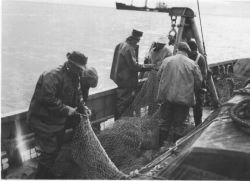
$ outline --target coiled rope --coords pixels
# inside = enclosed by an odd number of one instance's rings
[[[230,110],[230,116],[231,118],[234,122],[235,123],[242,128],[244,128],[243,130],[250,134],[250,98],[248,99],[246,99],[233,106]]]

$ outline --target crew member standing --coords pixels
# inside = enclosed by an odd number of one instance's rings
[[[159,105],[156,99],[158,91],[159,83],[157,79],[157,71],[161,65],[163,60],[167,57],[172,56],[172,52],[166,44],[167,44],[167,37],[163,36],[160,36],[156,41],[152,43],[151,47],[145,58],[144,63],[147,64],[155,64],[155,66],[154,70],[147,72],[147,78],[148,78],[143,85],[143,86],[135,99],[133,103],[134,106],[137,107],[139,106],[144,107],[148,105],[148,115],[153,115],[155,112],[159,107]],[[141,78],[145,77],[143,76],[145,75],[141,75]],[[145,72],[141,73],[141,74],[145,74],[143,73]]]
[[[193,108],[193,113],[195,124],[195,126],[197,126],[202,123],[202,116],[203,106],[204,96],[206,85],[207,75],[207,71],[208,69],[206,61],[203,55],[198,52],[198,48],[196,43],[195,41],[191,39],[191,40],[187,42],[191,50],[190,55],[189,53],[189,58],[195,61],[199,66],[202,76],[203,79],[202,84],[200,89],[196,90],[195,91],[196,103],[194,107]]]
[[[38,145],[41,152],[39,159],[38,168],[36,178],[39,179],[50,179],[57,178],[52,169],[56,158],[63,144],[64,140],[66,126],[66,122],[71,121],[68,125],[76,126],[80,120],[80,118],[77,107],[85,108],[82,104],[83,100],[80,83],[80,80],[83,72],[86,68],[87,58],[84,54],[75,51],[67,54],[68,61],[67,61],[61,66],[48,72],[44,72],[40,77],[37,83],[30,105],[27,117],[29,125],[34,132],[37,145]]]
[[[192,60],[188,58],[188,54],[190,51],[190,49],[186,42],[179,42],[177,49],[177,54],[173,56],[168,57],[164,59],[162,64],[158,72],[158,77],[160,82],[159,87],[157,98],[158,102],[161,103],[160,112],[161,116],[164,121],[160,123],[159,144],[162,145],[166,139],[173,141],[173,132],[174,128],[181,127],[187,117],[189,112],[189,107],[195,106],[195,98],[194,91],[200,89],[202,78],[198,65]]]
[[[139,64],[138,62],[136,50],[138,49],[138,43],[143,34],[143,32],[137,30],[133,30],[132,35],[127,38],[125,42],[120,43],[116,46],[113,59],[110,77],[118,86],[116,94],[117,94],[116,101],[115,120],[119,119],[125,110],[132,102],[134,98],[136,91],[138,83],[138,72],[151,70],[155,66],[151,64]]]

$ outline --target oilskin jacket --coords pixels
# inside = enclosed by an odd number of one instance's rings
[[[164,59],[162,64],[158,72],[158,78],[160,82],[158,91],[157,100],[161,103],[167,102],[174,103],[182,105],[191,106],[195,105],[195,99],[194,90],[200,88],[202,80],[202,76],[198,65],[194,61],[190,59],[179,51],[176,55]]]
[[[116,46],[114,54],[110,77],[118,86],[118,87],[129,88],[134,88],[137,86],[138,82],[138,72],[142,71],[144,70],[143,65],[138,64],[137,60],[136,55],[135,47],[134,47],[130,44],[128,40],[126,41],[121,43]]]
[[[77,88],[79,85],[79,78],[73,78],[73,75],[67,70],[66,65],[64,65],[48,72],[44,72],[40,77],[37,83],[30,105],[27,117],[27,120],[31,128],[38,130],[41,132],[49,134],[64,130],[66,121],[68,117],[69,110],[69,106],[72,107],[77,107],[80,102],[80,96],[81,92],[79,92]]]

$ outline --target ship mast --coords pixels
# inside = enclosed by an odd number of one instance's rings
[[[147,4],[148,0],[145,0],[145,8],[147,8]]]

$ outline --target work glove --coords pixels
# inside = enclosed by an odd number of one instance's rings
[[[84,102],[81,102],[78,107],[77,109],[77,113],[78,112],[87,116],[90,117],[92,114],[91,110],[86,106]]]
[[[66,106],[68,109],[68,116],[71,116],[75,114],[77,109],[78,108],[74,108],[70,106]]]
[[[79,123],[81,119],[80,114],[81,113],[77,112],[77,108],[72,108],[74,107],[67,106],[67,107],[69,111],[68,110],[68,115],[70,119],[70,123],[68,123],[74,127],[79,124]]]
[[[86,114],[89,118],[92,114],[92,111],[86,106],[84,106],[85,112],[84,110],[85,116]]]

